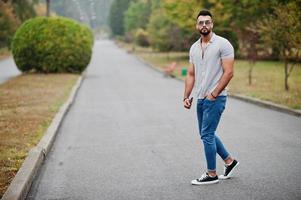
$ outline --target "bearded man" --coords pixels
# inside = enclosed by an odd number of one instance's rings
[[[222,114],[225,108],[227,97],[227,92],[226,87],[232,78],[233,77],[234,55],[234,51],[233,47],[228,40],[212,32],[213,28],[213,18],[211,13],[207,10],[203,10],[198,13],[196,27],[202,37],[191,46],[189,54],[189,61],[190,63],[185,83],[185,88],[183,102],[185,108],[190,109],[192,103],[192,99],[190,96],[193,89],[195,86],[195,95],[197,98],[197,113],[199,133],[204,146],[204,150],[207,164],[207,171],[199,178],[191,181],[191,184],[196,185],[200,185],[218,183],[220,179],[227,179],[231,177],[235,168],[238,166],[239,162],[231,156],[217,135],[216,131]],[[216,169],[216,153],[223,159],[225,166],[223,175],[217,176]]]

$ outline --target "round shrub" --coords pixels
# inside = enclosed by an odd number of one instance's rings
[[[75,21],[61,17],[53,17],[49,18],[45,17],[39,17],[25,21],[16,32],[13,38],[11,47],[14,59],[17,66],[21,71],[26,72],[30,71],[46,73],[61,73],[65,72],[78,73],[82,72],[88,64],[91,58],[93,42],[93,34],[90,28]]]

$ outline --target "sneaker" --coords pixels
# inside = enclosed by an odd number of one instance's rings
[[[193,180],[191,182],[192,185],[201,185],[212,184],[217,183],[219,182],[218,177],[218,176],[213,177],[209,176],[209,174],[208,173],[204,173],[201,177],[201,178]]]
[[[237,160],[233,160],[233,161],[229,166],[225,165],[224,170],[224,174],[219,176],[219,179],[227,179],[231,178],[232,175],[234,170],[239,164],[239,162]]]

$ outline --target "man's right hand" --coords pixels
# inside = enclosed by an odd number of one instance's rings
[[[184,103],[184,107],[187,109],[190,109],[192,104],[193,98],[188,99],[190,98],[185,98],[183,102]]]

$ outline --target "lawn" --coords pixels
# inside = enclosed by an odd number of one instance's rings
[[[253,71],[253,81],[252,85],[248,85],[248,71],[250,66],[248,61],[244,60],[235,60],[234,76],[229,85],[229,89],[230,93],[243,95],[273,102],[279,104],[287,106],[294,109],[301,109],[301,65],[300,63],[295,66],[289,79],[290,90],[285,92],[284,85],[284,67],[282,62],[276,61],[258,61],[255,65]],[[128,52],[133,53],[140,57],[155,67],[162,70],[168,66],[171,62],[175,61],[179,62],[173,74],[184,81],[185,77],[181,76],[181,72],[182,68],[186,68],[188,65],[188,52],[172,52],[168,53],[156,52],[149,48],[135,47],[135,51],[133,51],[133,45],[118,42],[118,45],[127,50]]]
[[[29,150],[38,143],[60,107],[67,99],[72,88],[80,75],[62,74],[50,74],[46,75],[40,74],[26,74],[14,78],[0,85],[0,199],[25,159]]]

